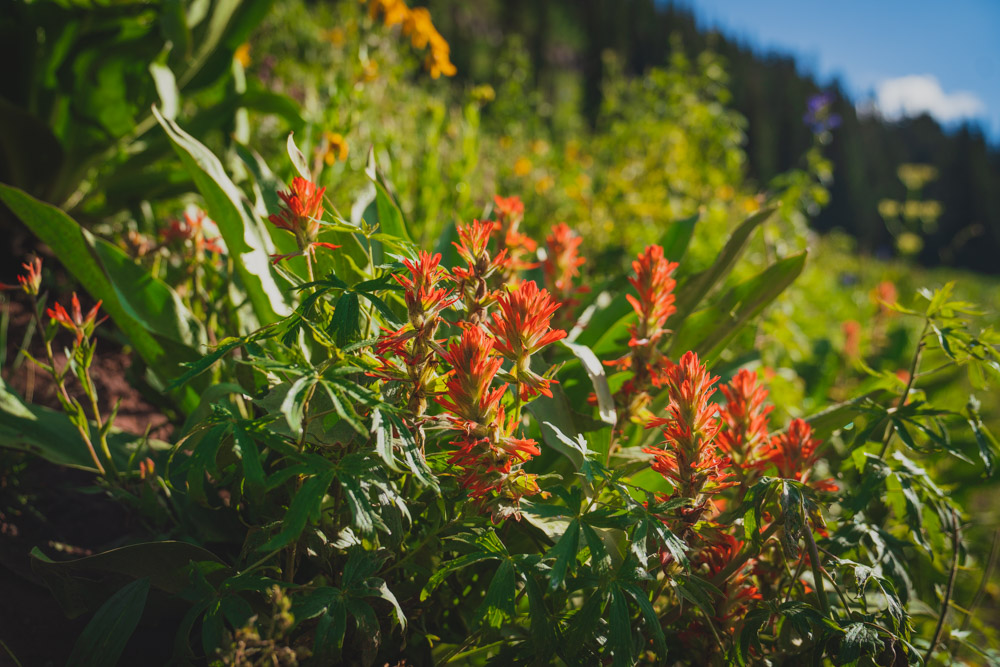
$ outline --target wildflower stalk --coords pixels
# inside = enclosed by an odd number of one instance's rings
[[[917,371],[922,353],[925,346],[925,337],[930,326],[930,319],[927,318],[918,340],[917,348],[912,359],[907,384],[894,409],[897,410],[903,406],[913,386],[917,375]],[[887,455],[894,431],[892,427],[892,421],[890,420],[886,427],[880,452],[878,458],[883,461]]]
[[[952,542],[953,556],[947,585],[942,604],[942,608],[928,649],[924,657],[924,664],[929,663],[940,638],[951,602],[958,567],[961,533],[959,518],[956,511],[952,508],[951,513],[953,525]]]
[[[822,567],[820,563],[818,551],[811,529],[806,529],[804,533],[810,560],[810,565],[812,570],[816,592],[822,612],[826,615],[830,614],[830,606],[824,589],[822,571]]]
[[[66,387],[64,373],[57,370],[56,362],[49,337],[44,334],[45,328],[39,315],[39,307],[36,294],[32,294],[32,313],[39,331],[43,332],[42,337],[45,347],[48,369],[52,377],[57,390],[57,396],[65,411],[82,411],[82,407],[70,397]],[[72,420],[85,444],[97,470],[102,476],[106,476],[107,472],[97,453],[88,428],[76,419]],[[101,448],[116,478],[118,474],[114,467],[109,448],[101,426],[99,409],[97,411],[96,398],[89,392],[96,417],[101,435]]]

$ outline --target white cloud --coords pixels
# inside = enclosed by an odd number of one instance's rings
[[[927,113],[943,123],[984,115],[987,106],[974,93],[962,91],[945,93],[936,77],[929,75],[910,75],[881,81],[876,88],[878,108],[885,118],[895,119]]]

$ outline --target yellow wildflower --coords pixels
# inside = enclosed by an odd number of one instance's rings
[[[249,42],[245,42],[238,47],[234,53],[234,58],[245,68],[251,64],[250,50],[250,46]]]
[[[515,162],[513,168],[515,175],[524,177],[532,171],[532,164],[530,160],[525,157],[520,157]]]
[[[327,131],[324,135],[326,146],[323,155],[323,160],[328,166],[332,166],[336,161],[344,161],[348,158],[349,147],[344,137],[339,133],[335,133]]]

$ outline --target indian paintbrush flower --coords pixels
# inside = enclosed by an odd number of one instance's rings
[[[549,385],[551,381],[533,372],[530,367],[532,355],[548,345],[566,337],[566,331],[551,328],[551,316],[560,306],[545,289],[539,290],[534,281],[527,281],[497,298],[499,311],[492,314],[493,321],[488,325],[488,329],[497,339],[496,348],[499,353],[512,362],[511,374],[517,383],[522,401],[539,394],[551,396]]]
[[[769,442],[762,444],[758,456],[763,463],[775,466],[780,477],[795,480],[812,486],[820,490],[836,490],[836,484],[831,480],[809,481],[815,463],[818,459],[820,441],[812,437],[812,429],[808,422],[801,419],[793,419],[784,433],[773,436]]]
[[[461,258],[466,264],[466,268],[456,267],[451,271],[458,284],[458,290],[469,314],[469,322],[482,323],[486,321],[486,308],[495,301],[495,296],[488,284],[489,279],[504,267],[507,251],[503,250],[494,256],[489,249],[494,223],[475,220],[471,225],[457,225],[459,242],[452,242]]]
[[[718,378],[711,376],[694,352],[687,352],[678,363],[667,370],[665,380],[670,401],[666,409],[666,417],[652,419],[648,427],[659,427],[666,439],[662,447],[652,447],[642,450],[655,458],[651,467],[676,485],[678,496],[694,499],[702,493],[715,492],[735,484],[727,470],[731,459],[717,455],[715,440],[720,428],[717,405],[709,402]]]
[[[11,285],[0,283],[0,290],[22,290],[30,296],[38,296],[40,290],[41,280],[41,270],[42,262],[41,258],[37,256],[21,265],[25,270],[25,274],[17,276],[18,285]]]
[[[74,291],[71,301],[71,308],[68,312],[60,303],[55,303],[53,308],[46,309],[47,314],[53,322],[57,323],[67,329],[74,332],[76,339],[76,346],[80,345],[93,334],[94,330],[106,317],[98,321],[97,317],[102,301],[98,301],[88,313],[84,316],[76,293]]]
[[[756,451],[767,441],[768,427],[768,416],[773,409],[772,405],[764,405],[769,391],[760,384],[757,374],[746,369],[741,369],[728,384],[719,387],[728,402],[720,412],[722,423],[716,439],[717,446],[734,461],[733,469],[745,484],[751,481],[756,467]]]
[[[565,322],[567,326],[571,324],[571,309],[580,302],[575,296],[589,292],[589,287],[575,284],[580,275],[579,268],[586,262],[585,258],[579,255],[579,246],[583,239],[574,233],[565,223],[559,223],[553,227],[546,239],[546,257],[542,264],[546,287],[562,304],[563,308],[556,316],[559,322]]]
[[[277,213],[269,216],[270,222],[279,228],[293,233],[300,252],[283,255],[273,255],[272,259],[274,263],[302,254],[313,255],[317,246],[335,250],[341,246],[317,241],[323,210],[323,198],[326,188],[300,177],[294,177],[290,190],[277,193],[286,205]]]

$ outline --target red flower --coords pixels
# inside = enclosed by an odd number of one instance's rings
[[[453,243],[462,259],[466,264],[466,268],[457,267],[452,270],[469,315],[469,321],[476,323],[484,323],[486,316],[486,308],[492,303],[494,296],[487,283],[488,279],[505,266],[507,250],[502,250],[497,256],[492,256],[489,249],[494,223],[475,220],[471,225],[457,225],[460,243]]]
[[[194,245],[196,251],[207,251],[222,255],[223,250],[217,237],[207,237],[205,233],[206,223],[212,223],[203,210],[197,209],[193,211],[184,211],[184,222],[177,220],[171,220],[166,228],[160,230],[160,235],[164,243],[184,242],[191,241]]]
[[[574,280],[580,276],[579,267],[585,263],[586,259],[579,255],[579,246],[583,239],[577,235],[564,223],[560,223],[553,227],[550,234],[546,237],[547,255],[542,265],[546,286],[563,305],[565,310],[559,314],[566,316],[566,311],[579,303],[575,295],[589,292],[589,287],[576,285]]]
[[[457,298],[451,296],[453,290],[437,288],[437,284],[448,276],[447,271],[439,265],[442,258],[439,253],[432,256],[421,250],[416,261],[404,259],[403,263],[410,270],[410,276],[394,274],[393,278],[404,288],[404,294],[410,320],[414,327],[419,327],[429,318],[437,316],[440,312],[454,303]]]
[[[676,365],[671,366],[665,374],[670,402],[666,409],[667,417],[653,419],[648,427],[660,427],[666,439],[666,448],[652,447],[642,450],[654,456],[652,468],[673,482],[681,496],[692,498],[703,492],[714,492],[736,484],[726,470],[730,464],[730,458],[718,456],[714,442],[719,429],[718,406],[708,402],[715,389],[711,387],[719,378],[710,376],[694,352],[687,352]]]
[[[764,463],[774,465],[777,469],[779,476],[786,479],[791,479],[804,483],[809,483],[809,476],[818,457],[820,442],[812,437],[811,426],[803,419],[793,419],[786,432],[772,437],[769,443],[762,446],[759,456]],[[830,479],[810,483],[814,487],[821,490],[836,490],[836,484]]]
[[[842,323],[842,329],[844,336],[844,352],[846,356],[853,358],[860,356],[861,324],[854,320],[849,320]]]
[[[751,463],[755,451],[766,441],[768,430],[768,416],[774,407],[764,403],[768,395],[767,389],[760,385],[756,373],[743,369],[726,385],[721,385],[720,389],[727,399],[727,405],[720,413],[722,420],[722,426],[716,441],[717,446],[738,464]],[[742,475],[749,471],[737,466],[737,472]]]
[[[495,419],[500,402],[507,385],[492,389],[491,385],[502,363],[501,359],[493,354],[494,340],[483,330],[476,326],[465,326],[458,342],[452,342],[443,358],[452,367],[447,384],[447,393],[436,399],[439,404],[452,413],[450,419],[455,426],[466,432],[482,437]]]
[[[516,227],[522,221],[525,208],[523,203],[517,195],[505,198],[498,195],[494,196],[495,209],[499,222],[508,227]]]
[[[87,338],[91,336],[94,330],[106,317],[98,321],[96,316],[103,301],[98,301],[96,305],[84,316],[76,293],[74,291],[71,302],[71,311],[67,312],[61,304],[55,303],[53,308],[46,311],[49,317],[54,321],[75,333],[78,347]]]
[[[42,262],[41,257],[36,257],[28,262],[22,264],[26,274],[17,276],[19,285],[11,285],[0,283],[0,290],[11,290],[20,289],[30,296],[36,296],[39,294],[41,281],[41,268]]]
[[[294,234],[300,252],[271,256],[274,264],[286,259],[304,254],[314,254],[316,246],[335,250],[341,246],[316,241],[320,230],[320,223],[323,213],[323,198],[326,188],[300,177],[295,177],[288,192],[278,191],[278,195],[286,205],[277,213],[269,216],[270,222],[279,228]]]
[[[716,603],[714,621],[724,629],[731,629],[734,623],[744,616],[750,601],[763,598],[746,571],[753,568],[754,560],[750,559],[736,572],[721,584],[722,595]],[[719,532],[711,537],[711,541],[692,558],[693,565],[697,568],[706,568],[706,578],[711,579],[726,568],[739,554],[743,546],[742,542],[731,535]]]
[[[638,298],[627,294],[628,300],[639,317],[639,321],[633,328],[630,346],[655,344],[665,332],[663,327],[670,315],[676,311],[673,290],[677,283],[671,276],[679,264],[665,260],[661,246],[653,245],[646,248],[632,264],[636,275],[628,280],[638,293]]]
[[[554,301],[546,290],[539,290],[534,281],[526,281],[511,291],[498,297],[499,313],[493,313],[493,322],[487,326],[497,339],[497,349],[504,357],[513,362],[512,374],[518,383],[522,400],[540,393],[551,397],[549,386],[551,381],[536,374],[530,369],[531,355],[566,336],[566,332],[549,326],[552,315],[561,305]]]

